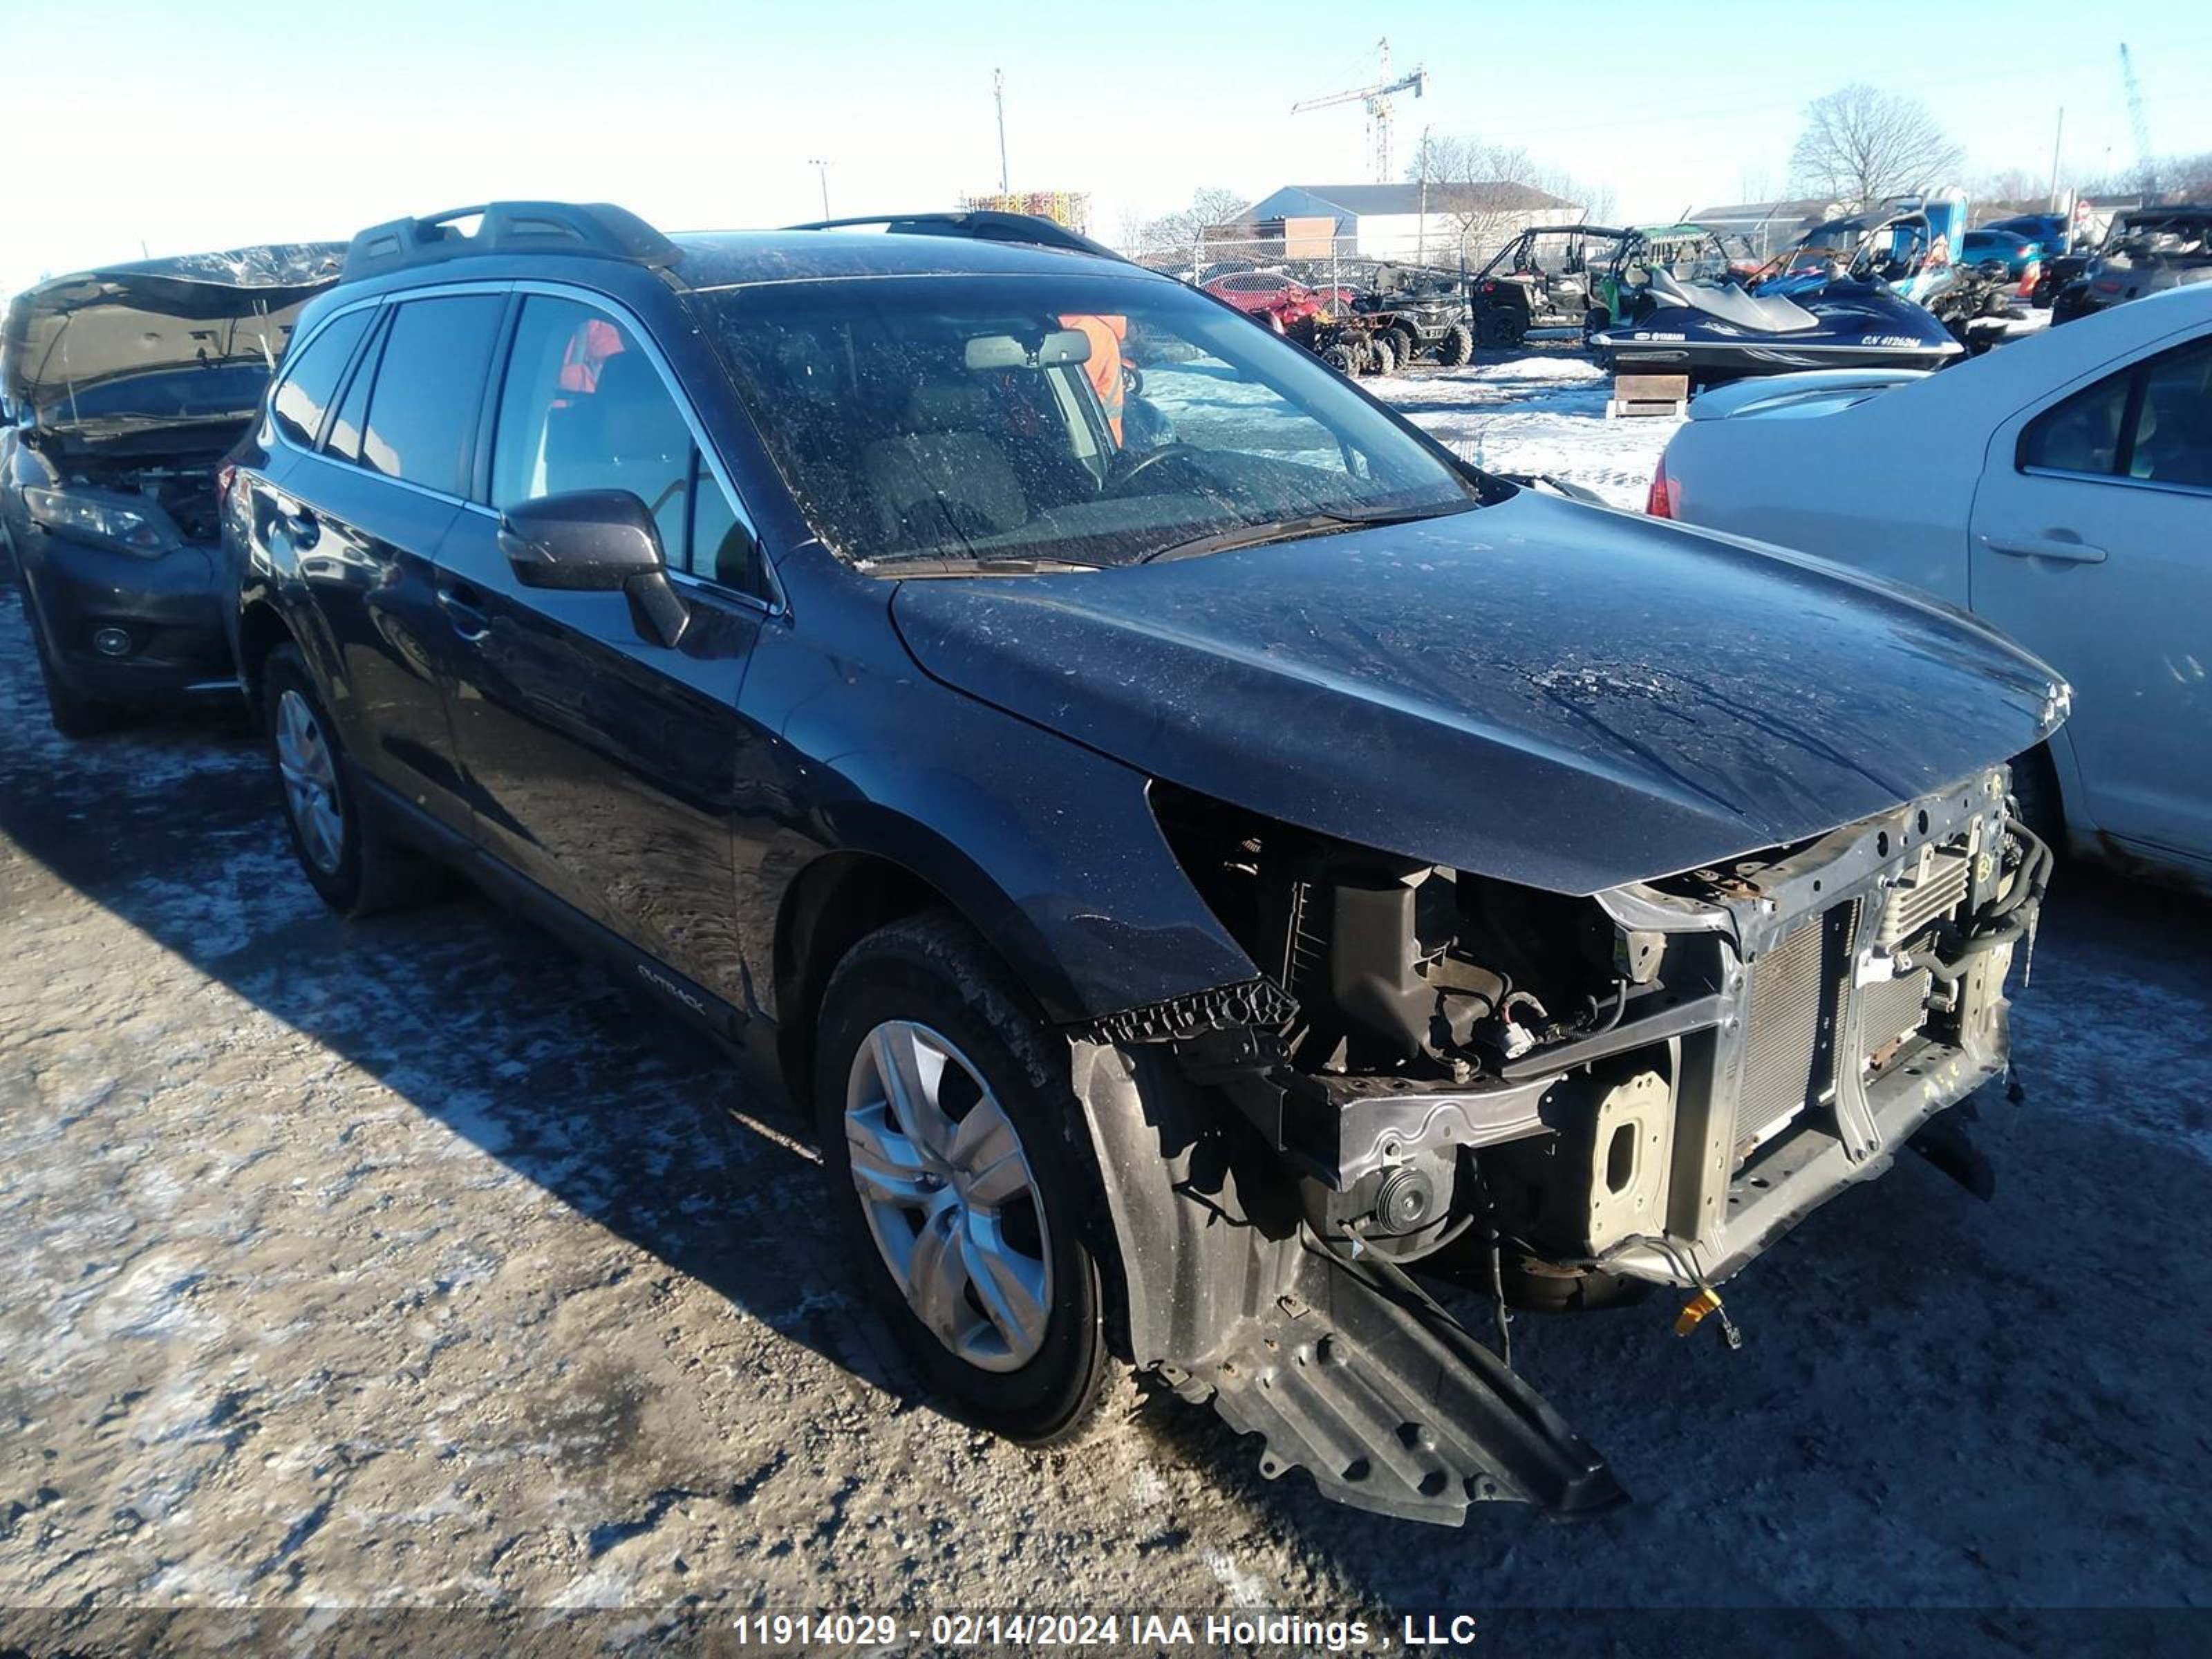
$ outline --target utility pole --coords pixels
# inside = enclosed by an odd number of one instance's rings
[[[823,216],[825,220],[831,216],[827,185],[827,170],[830,164],[825,159],[810,157],[806,164],[817,169],[819,179]]]
[[[2058,197],[2064,113],[2064,109],[2063,106],[2057,108],[2049,196],[2050,204],[2053,211],[2059,210]]]
[[[994,93],[996,107],[998,135],[1000,160],[1000,192],[1002,196],[1011,194],[1010,175],[1007,161],[1002,70],[994,69]]]
[[[1428,172],[1431,161],[1431,137],[1432,127],[1425,125],[1420,142],[1417,225],[1417,266],[1425,265],[1425,224],[1427,210]]]

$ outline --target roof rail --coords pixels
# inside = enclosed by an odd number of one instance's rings
[[[422,218],[403,218],[362,230],[350,241],[339,280],[354,281],[393,270],[472,254],[536,252],[616,258],[659,269],[673,264],[681,256],[678,246],[637,216],[609,204],[580,204],[542,201],[514,201],[459,208]],[[460,223],[472,217],[479,222],[471,233]]]
[[[890,234],[949,236],[1045,246],[1127,263],[1120,253],[1045,216],[998,210],[975,210],[866,216],[809,222],[787,228],[795,230],[827,230],[878,227]]]

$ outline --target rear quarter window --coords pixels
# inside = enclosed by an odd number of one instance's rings
[[[272,398],[271,417],[278,430],[291,441],[303,447],[313,447],[331,402],[355,349],[374,313],[374,308],[365,308],[337,317],[310,340],[297,360],[289,364]]]

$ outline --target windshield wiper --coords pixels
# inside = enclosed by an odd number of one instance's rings
[[[1367,514],[1318,514],[1247,524],[1168,546],[1140,559],[1139,563],[1174,561],[1237,549],[1377,526],[1398,525],[1454,515],[1482,504],[1470,500],[1442,507]]]
[[[1095,563],[1045,556],[1020,554],[979,554],[974,555],[894,556],[867,561],[860,567],[867,574],[911,577],[1025,574],[1079,570],[1094,571],[1103,568]]]

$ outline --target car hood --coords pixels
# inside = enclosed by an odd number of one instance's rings
[[[0,328],[0,386],[11,409],[35,411],[40,426],[63,432],[101,423],[74,409],[76,397],[110,383],[177,368],[250,364],[274,372],[300,309],[337,278],[345,248],[338,244],[284,244],[144,261],[90,270],[48,281],[16,295]]]
[[[2068,692],[2054,672],[1966,614],[1887,585],[1792,554],[1522,491],[1500,504],[1445,518],[1092,574],[906,581],[891,605],[908,647],[933,678],[1160,778],[1265,815],[1375,848],[1564,893],[1585,894],[1813,836],[1936,790],[2032,747],[2063,718]]]

